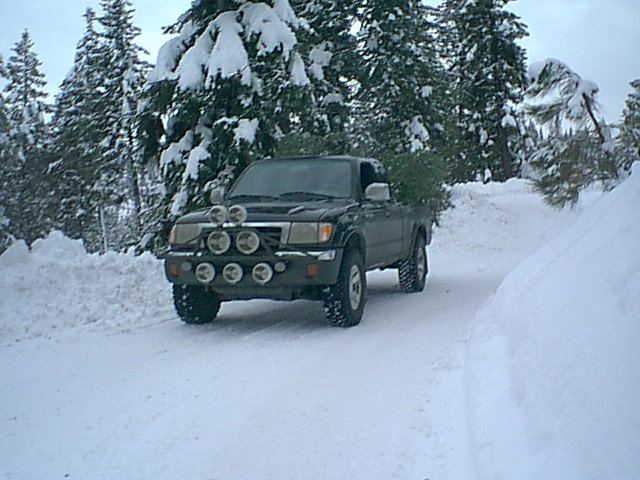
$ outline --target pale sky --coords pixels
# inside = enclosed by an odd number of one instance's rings
[[[585,78],[596,82],[600,88],[600,98],[606,118],[611,122],[619,118],[627,95],[630,91],[629,82],[640,77],[640,0],[517,0],[508,6],[528,25],[530,36],[521,43],[527,50],[529,62],[536,62],[552,57],[563,61]],[[99,0],[0,0],[0,52],[6,60],[11,54],[11,48],[19,40],[23,29],[28,28],[35,43],[34,49],[42,61],[51,94],[55,92],[72,65],[76,44],[84,32],[83,12],[89,5],[99,12]],[[150,61],[154,62],[159,48],[168,37],[162,35],[161,27],[174,23],[190,4],[191,0],[132,0],[136,10],[135,23],[143,32],[138,42],[151,52]],[[430,4],[438,0],[429,0]]]

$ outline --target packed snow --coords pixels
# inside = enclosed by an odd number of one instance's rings
[[[393,270],[368,274],[370,295],[362,324],[349,330],[327,328],[318,303],[255,301],[224,304],[216,323],[201,327],[183,325],[175,316],[161,262],[148,255],[88,255],[80,244],[55,232],[30,248],[18,242],[0,257],[0,387],[3,393],[0,420],[0,476],[11,479],[71,478],[200,479],[541,479],[636,479],[640,474],[639,345],[640,277],[640,167],[612,193],[590,195],[573,211],[556,211],[545,205],[525,181],[459,185],[452,191],[455,208],[445,213],[429,250],[431,274],[423,294],[401,294]]]

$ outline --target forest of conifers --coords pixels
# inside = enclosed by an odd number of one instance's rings
[[[528,34],[525,20],[509,11],[509,0],[445,0],[435,9],[414,0],[355,0],[347,3],[330,0],[198,0],[167,30],[168,40],[158,53],[155,66],[145,60],[147,52],[136,42],[141,30],[133,23],[134,6],[130,0],[101,0],[101,11],[85,10],[85,32],[78,41],[74,62],[53,101],[48,98],[42,65],[27,29],[13,47],[11,55],[0,63],[0,252],[17,239],[30,243],[56,229],[83,241],[89,251],[157,250],[164,244],[167,227],[178,215],[207,204],[210,189],[228,184],[245,166],[256,159],[284,155],[347,154],[378,158],[384,162],[399,200],[429,204],[436,215],[448,207],[448,186],[461,181],[500,181],[527,175],[550,203],[559,206],[576,203],[581,189],[595,183],[611,189],[640,155],[640,80],[630,79],[632,88],[622,118],[614,125],[607,124],[598,109],[598,87],[560,60],[550,59],[530,64],[519,40]]]

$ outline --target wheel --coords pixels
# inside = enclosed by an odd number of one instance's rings
[[[356,251],[347,251],[342,263],[337,283],[329,287],[328,292],[324,300],[324,304],[327,323],[332,326],[347,327],[351,327],[356,325],[361,321],[366,300],[366,276],[361,255]]]
[[[407,293],[411,293],[423,291],[426,283],[426,279],[428,272],[428,261],[424,237],[418,236],[414,242],[411,255],[400,263],[398,270],[399,283],[403,292]]]
[[[216,317],[219,310],[221,302],[214,293],[205,291],[204,287],[188,285],[181,285],[173,284],[173,293],[175,309],[182,321],[189,324],[203,324],[212,322]]]

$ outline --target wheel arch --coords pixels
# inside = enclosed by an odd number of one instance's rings
[[[358,252],[361,256],[363,261],[366,265],[366,246],[365,241],[361,233],[357,231],[353,230],[346,234],[344,245],[345,253],[350,250],[354,250]]]

